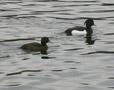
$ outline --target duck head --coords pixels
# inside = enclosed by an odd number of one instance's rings
[[[50,41],[48,37],[42,37],[41,39],[41,43],[44,47],[46,44],[47,43]]]
[[[91,36],[93,32],[92,28],[90,27],[95,24],[94,23],[94,22],[92,18],[88,18],[85,22],[84,24],[86,25],[86,32],[87,32],[86,36]]]
[[[88,18],[85,22],[84,24],[86,25],[86,28],[91,28],[92,25],[94,25],[94,22],[92,18]]]

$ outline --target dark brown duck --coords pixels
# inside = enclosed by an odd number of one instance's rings
[[[42,37],[41,39],[41,43],[34,42],[25,44],[21,46],[21,49],[25,50],[23,51],[32,52],[36,52],[40,51],[41,53],[46,52],[48,48],[47,43],[49,42],[49,38],[47,37]]]

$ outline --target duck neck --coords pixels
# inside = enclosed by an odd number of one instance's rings
[[[86,28],[87,36],[91,36],[93,32],[92,28],[91,27],[91,26],[88,27],[87,25]]]
[[[41,41],[41,45],[44,46],[48,45],[46,43]]]

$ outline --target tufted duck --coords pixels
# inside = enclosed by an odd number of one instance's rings
[[[72,28],[69,28],[65,31],[66,35],[85,35],[85,33],[87,37],[88,36],[92,35],[93,31],[92,27],[94,24],[94,22],[92,18],[89,18],[85,21],[84,25],[87,25],[85,27],[81,26],[76,26]]]
[[[25,44],[21,46],[21,50],[22,49],[27,52],[35,52],[39,51],[43,54],[46,54],[48,48],[47,43],[49,42],[49,38],[47,37],[42,37],[41,40],[41,44],[36,42],[30,43]]]

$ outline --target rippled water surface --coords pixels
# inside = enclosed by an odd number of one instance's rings
[[[113,90],[114,88],[114,0],[0,0],[0,90]],[[85,38],[82,36],[67,36],[63,33],[67,28],[78,25],[83,25],[83,22],[89,17],[93,18],[97,27],[99,32],[96,40],[93,45],[88,45]],[[30,53],[26,53],[20,49],[21,45],[26,43],[35,41],[40,43],[40,38],[44,36],[48,36],[51,42],[47,44],[49,47],[47,56],[39,53],[40,52]]]

